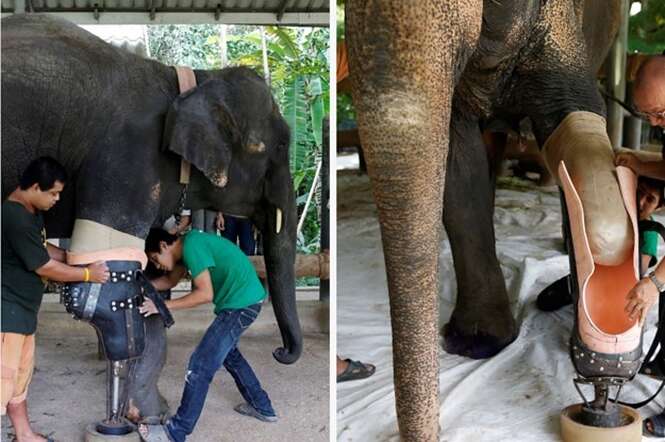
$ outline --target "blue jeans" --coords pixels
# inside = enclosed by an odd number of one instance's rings
[[[223,365],[232,376],[244,400],[262,414],[269,416],[275,416],[270,400],[250,366],[239,351],[237,345],[240,336],[254,321],[260,312],[261,303],[240,309],[226,309],[221,311],[207,330],[190,359],[186,376],[185,385],[180,405],[175,415],[170,418],[165,426],[170,436],[175,442],[183,442],[187,435],[191,434],[202,411],[211,381],[219,368]]]
[[[256,243],[254,238],[251,220],[246,218],[240,218],[228,215],[224,215],[224,225],[225,229],[221,232],[222,236],[229,240],[235,244],[237,243],[242,251],[248,256],[255,255]]]

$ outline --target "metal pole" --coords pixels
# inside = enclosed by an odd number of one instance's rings
[[[641,150],[641,138],[642,120],[631,115],[626,117],[625,122],[626,126],[624,132],[625,139],[623,145],[628,148],[637,150]],[[630,104],[631,107],[634,107],[632,92],[632,83],[627,85],[626,94],[626,102]]]
[[[320,248],[322,253],[330,248],[330,218],[329,197],[330,195],[329,184],[329,120],[326,116],[323,122],[323,135],[322,158],[321,193],[321,219],[320,242]],[[330,297],[330,279],[322,279],[320,282],[320,301],[328,302]]]
[[[228,59],[227,36],[227,25],[220,25],[219,36],[220,34],[220,44],[219,42],[220,50],[221,66],[224,67],[228,64]]]
[[[271,78],[269,68],[268,60],[267,45],[264,27],[261,27],[260,30],[261,36],[263,61],[264,75],[265,80],[271,87]]]
[[[607,90],[610,95],[622,101],[625,101],[626,81],[625,77],[626,67],[626,60],[628,33],[628,26],[629,10],[630,4],[629,0],[620,0],[622,3],[622,14],[621,23],[618,34],[609,54],[609,59],[607,77]],[[624,111],[618,103],[608,100],[607,107],[607,128],[609,137],[614,148],[621,147],[622,143],[623,125],[623,121]]]

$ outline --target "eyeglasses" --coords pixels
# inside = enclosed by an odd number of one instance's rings
[[[658,111],[652,112],[641,112],[635,109],[633,109],[633,114],[639,118],[646,120],[648,120],[652,118],[657,120],[661,119],[665,119],[665,110]]]

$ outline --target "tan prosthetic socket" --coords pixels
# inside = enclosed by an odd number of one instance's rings
[[[144,269],[148,261],[144,249],[145,240],[89,220],[76,219],[71,240],[70,249],[67,253],[67,264],[76,265],[88,264],[99,260],[112,261],[139,261]]]
[[[605,119],[594,113],[578,111],[570,113],[560,124],[544,144],[543,153],[548,169],[553,176],[559,176],[558,171],[559,164],[563,160],[584,209],[585,232],[594,262],[601,265],[614,266],[624,263],[631,252],[633,237],[631,223],[624,206],[614,164],[614,154],[606,130]]]
[[[622,195],[620,201],[625,206],[623,215],[629,218],[631,237],[627,239],[627,247],[630,252],[620,264],[608,266],[597,263],[591,251],[586,225],[589,216],[564,162],[561,161],[558,174],[565,196],[571,234],[573,244],[579,294],[577,309],[578,332],[583,344],[593,351],[608,354],[619,354],[634,351],[641,343],[641,330],[637,321],[630,319],[624,309],[627,301],[626,295],[639,279],[639,242],[638,237],[636,192],[637,178],[629,168],[617,167],[616,172]]]

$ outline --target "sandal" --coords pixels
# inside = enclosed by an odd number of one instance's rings
[[[233,408],[235,411],[241,414],[246,416],[253,417],[264,422],[276,422],[278,419],[276,415],[267,415],[260,412],[253,407],[247,403],[242,403]]]
[[[355,361],[350,359],[345,359],[348,364],[345,370],[341,374],[337,375],[337,383],[368,378],[369,377],[374,374],[376,369],[375,365],[363,363],[359,361]]]
[[[168,433],[164,425],[158,424],[153,425],[151,424],[140,424],[138,430],[142,441],[147,442],[173,442]]]
[[[665,412],[650,417],[644,420],[643,425],[643,434],[647,436],[656,437],[665,437]],[[647,423],[651,423],[652,430],[648,429]]]

